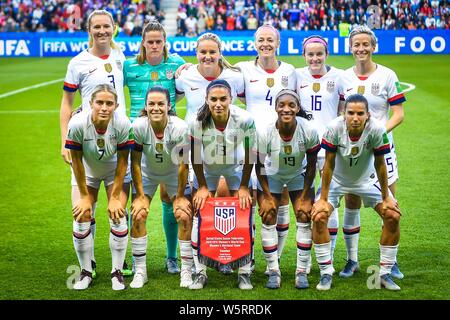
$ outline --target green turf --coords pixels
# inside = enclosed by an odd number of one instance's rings
[[[111,264],[108,243],[108,226],[104,191],[100,193],[97,215],[96,255],[99,275],[91,289],[78,293],[66,288],[68,267],[78,265],[72,242],[72,221],[70,211],[70,169],[60,158],[59,116],[58,112],[62,91],[62,83],[50,85],[0,99],[0,144],[2,152],[0,159],[0,258],[0,299],[202,299],[206,300],[225,299],[448,299],[450,295],[450,249],[449,194],[450,186],[448,179],[450,152],[448,120],[450,116],[448,78],[450,71],[448,56],[376,56],[374,60],[395,70],[401,81],[414,84],[417,88],[407,94],[405,122],[394,131],[400,174],[397,197],[403,211],[401,225],[402,233],[398,258],[405,279],[398,282],[403,290],[394,293],[383,290],[369,290],[366,285],[368,267],[378,264],[379,254],[378,243],[381,225],[380,220],[372,210],[363,210],[361,220],[360,254],[361,272],[351,279],[345,280],[335,277],[332,290],[328,292],[319,292],[313,288],[300,292],[293,287],[296,258],[295,225],[292,215],[289,237],[281,262],[283,276],[282,289],[275,291],[265,290],[265,264],[261,251],[259,228],[256,241],[257,257],[256,272],[252,278],[255,289],[249,292],[241,292],[236,286],[236,274],[227,277],[210,269],[208,286],[198,293],[179,288],[179,278],[164,271],[165,242],[162,229],[160,201],[156,198],[152,206],[148,221],[149,242],[147,260],[150,282],[141,290],[112,291],[109,274]],[[0,95],[28,86],[64,77],[68,59],[52,58],[45,59],[31,58],[10,59],[2,58],[0,62]],[[341,231],[339,231],[334,267],[339,271],[344,265],[345,251]],[[345,69],[352,64],[352,57],[331,57],[328,63]],[[285,61],[302,67],[304,63],[299,57],[281,57]],[[318,268],[314,265],[309,283],[314,287],[318,280]],[[46,110],[42,113],[16,113],[22,110]]]

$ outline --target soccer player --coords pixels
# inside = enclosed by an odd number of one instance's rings
[[[326,64],[326,60],[328,56],[328,45],[325,39],[318,35],[314,35],[307,38],[303,43],[303,56],[307,65],[306,67],[296,69],[297,83],[297,92],[300,97],[301,106],[313,115],[312,122],[318,131],[320,140],[325,131],[326,125],[332,120],[338,116],[344,103],[340,103],[340,97],[339,86],[341,70]],[[334,252],[339,222],[338,210],[336,208],[330,217],[328,226],[330,234],[332,251],[332,258]],[[317,168],[321,176],[325,156],[325,150],[321,149],[317,156]],[[310,226],[305,225],[300,232],[310,233]],[[310,249],[308,251],[304,253],[310,253]]]
[[[369,112],[368,100],[359,93],[348,97],[345,102],[344,114],[331,122],[328,126],[322,140],[322,147],[326,149],[326,155],[322,178],[322,186],[320,198],[313,206],[312,217],[315,226],[317,221],[321,224],[318,228],[325,227],[329,216],[334,208],[338,207],[341,196],[352,194],[361,197],[366,207],[372,207],[382,218],[384,225],[380,241],[380,284],[389,290],[400,290],[399,286],[392,280],[390,273],[395,262],[400,234],[399,224],[401,213],[397,203],[388,187],[387,172],[384,155],[390,152],[390,144],[384,124],[373,118]],[[321,271],[321,280],[317,288],[323,290],[328,290],[331,286],[333,272],[329,242],[328,247],[321,258],[316,253]],[[315,242],[319,239],[325,242],[329,241],[329,237],[322,238],[315,233],[313,228],[313,241]],[[376,181],[370,177],[374,166],[379,181]]]
[[[118,102],[117,112],[126,115],[125,100],[123,90],[123,78],[122,67],[125,60],[125,57],[117,44],[113,42],[114,23],[112,15],[108,12],[104,10],[94,10],[89,16],[87,20],[87,29],[89,36],[89,48],[83,51],[70,60],[64,82],[63,94],[60,111],[60,123],[62,147],[61,152],[63,159],[67,164],[71,164],[70,152],[65,147],[65,143],[68,130],[68,124],[73,112],[75,95],[76,91],[79,90],[82,100],[82,104],[78,110],[91,111],[90,101],[94,90],[98,84],[107,83],[113,86],[117,92]],[[94,202],[92,212],[91,231],[94,242],[96,228],[95,219],[95,210],[96,204]],[[96,265],[94,251],[92,253],[93,277],[96,278]],[[91,249],[94,250],[94,244]]]
[[[133,288],[141,288],[147,281],[146,255],[147,247],[147,236],[146,223],[148,211],[155,192],[159,184],[164,183],[171,200],[175,200],[183,207],[188,211],[177,210],[176,217],[179,228],[179,239],[181,262],[181,287],[188,287],[192,284],[191,269],[193,262],[191,243],[190,239],[192,224],[192,211],[189,200],[184,197],[185,188],[187,181],[188,171],[187,162],[178,156],[181,152],[187,158],[189,150],[188,128],[186,123],[175,115],[170,104],[170,91],[160,86],[154,86],[149,89],[145,98],[146,104],[141,117],[137,118],[133,123],[135,142],[131,157],[133,181],[132,226],[131,232],[132,250],[135,261],[135,276],[129,286]]]
[[[166,33],[162,25],[158,22],[152,21],[145,26],[142,35],[140,51],[137,57],[126,60],[124,66],[124,83],[128,88],[130,93],[131,103],[130,119],[133,121],[144,107],[146,94],[149,88],[157,85],[162,86],[168,90],[170,94],[170,104],[175,112],[176,97],[175,86],[175,74],[177,69],[186,62],[176,54],[169,54],[166,43]],[[173,211],[173,204],[170,197],[166,191],[165,184],[160,185],[160,195],[162,202],[162,219],[164,231],[166,239],[166,268],[169,273],[176,274],[180,272],[177,261],[178,226]]]
[[[97,200],[99,188],[102,181],[104,182],[108,201],[108,210],[110,226],[110,234],[109,243],[112,255],[112,270],[111,277],[113,290],[125,290],[125,284],[121,270],[126,253],[128,229],[125,214],[125,209],[128,198],[127,193],[129,189],[129,178],[124,181],[126,175],[129,149],[133,143],[131,123],[123,113],[117,111],[118,96],[114,88],[107,83],[94,88],[90,102],[91,110],[79,113],[73,116],[68,125],[68,132],[65,147],[70,150],[73,173],[72,186],[73,240],[76,253],[82,270],[79,281],[75,282],[74,289],[81,290],[87,289],[92,281],[92,255],[93,237],[91,231],[91,218],[94,204]]]
[[[341,81],[343,99],[349,95],[357,93],[364,95],[368,101],[371,116],[381,121],[385,127],[389,138],[391,152],[385,155],[386,164],[388,171],[388,186],[395,197],[396,183],[398,179],[397,160],[393,138],[393,129],[400,125],[404,118],[403,102],[406,101],[395,72],[384,66],[373,62],[372,55],[375,50],[377,43],[375,35],[371,29],[366,26],[356,26],[349,35],[350,49],[356,65],[344,71]],[[344,222],[343,229],[347,252],[347,264],[339,275],[343,277],[350,277],[359,269],[358,262],[358,245],[360,226],[360,211],[361,201],[358,197],[346,196],[346,207],[344,211]],[[401,279],[403,275],[400,271],[396,262],[391,270],[393,277]],[[388,117],[391,110],[392,116]],[[372,176],[375,177],[375,171]]]
[[[244,76],[245,84],[245,102],[247,109],[254,117],[256,127],[263,127],[278,117],[275,111],[274,97],[283,89],[296,89],[296,81],[295,68],[290,64],[277,60],[276,52],[280,45],[280,35],[277,29],[270,25],[263,25],[256,30],[255,35],[255,47],[258,55],[254,61],[239,62],[236,66],[240,68]],[[277,215],[278,249],[278,254],[280,259],[288,234],[290,218],[289,207],[289,196],[286,188],[284,189]],[[256,199],[256,174],[252,174],[252,185],[255,190],[254,194]],[[254,203],[252,208],[253,228],[255,228],[254,220],[255,208]],[[268,269],[265,274],[268,275]]]
[[[231,104],[232,96],[232,88],[226,80],[218,79],[213,81],[207,86],[205,103],[199,110],[197,115],[190,118],[188,122],[191,138],[191,161],[195,174],[193,186],[193,204],[195,212],[203,207],[207,198],[215,194],[221,175],[225,178],[231,194],[239,198],[241,209],[249,208],[251,204],[251,198],[248,186],[253,164],[250,160],[250,151],[254,142],[256,133],[252,116],[246,111],[236,106]],[[206,266],[199,262],[197,253],[198,233],[198,218],[194,217],[191,239],[192,243],[194,259],[197,274],[190,289],[202,289],[207,282]],[[251,262],[239,268],[238,277],[238,287],[243,290],[249,290],[253,288],[250,280]]]
[[[306,272],[309,259],[303,259],[304,251],[308,256],[311,248],[311,235],[310,212],[314,198],[312,186],[315,178],[317,153],[320,149],[320,142],[318,133],[313,124],[308,121],[313,117],[300,107],[300,98],[294,90],[284,89],[279,92],[275,99],[275,110],[278,115],[277,120],[265,127],[257,128],[258,152],[258,159],[256,171],[259,178],[262,164],[264,165],[270,191],[275,200],[275,205],[279,206],[282,191],[285,185],[288,190],[297,220],[297,267],[295,285],[298,289],[308,287]],[[278,237],[276,229],[277,211],[262,216],[262,228],[261,232],[263,249],[269,272],[269,276],[266,287],[272,289],[278,289],[281,285],[281,274],[279,266],[277,249]],[[263,188],[259,185],[258,196],[260,204],[264,199]],[[306,154],[307,160],[306,171],[302,165]],[[316,252],[320,252],[322,244],[316,244]],[[307,227],[309,232],[299,233]]]

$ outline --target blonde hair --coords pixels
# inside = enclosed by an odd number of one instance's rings
[[[227,68],[237,72],[241,71],[239,67],[236,67],[230,64],[225,58],[222,54],[222,46],[220,38],[216,34],[210,33],[205,33],[198,38],[196,46],[196,52],[201,41],[203,41],[210,40],[216,43],[218,47],[220,55],[219,64],[219,66],[223,69]]]
[[[258,33],[262,31],[264,29],[269,29],[274,32],[276,36],[278,41],[280,41],[280,34],[278,30],[276,28],[269,24],[263,24],[257,29],[254,35],[255,39],[256,40],[258,36]]]
[[[109,12],[105,10],[95,10],[88,16],[87,23],[87,29],[89,36],[89,48],[93,47],[93,38],[90,32],[91,25],[93,17],[99,15],[105,15],[109,17],[111,21],[111,24],[113,28],[113,35],[114,33],[114,29],[115,25],[114,20],[110,12]],[[118,47],[117,46],[113,40],[111,38],[110,44],[111,48],[115,49]]]
[[[117,92],[111,85],[107,84],[100,84],[95,87],[91,95],[91,99],[90,102],[93,103],[97,94],[100,92],[106,92],[111,93],[114,97],[116,107],[117,107],[117,103],[118,97]]]
[[[359,25],[355,27],[354,27],[349,34],[349,43],[351,47],[352,39],[353,37],[360,34],[366,34],[370,36],[371,41],[371,45],[375,48],[377,44],[377,40],[375,34],[368,26],[364,25]]]
[[[138,54],[137,57],[138,64],[143,64],[146,60],[146,50],[144,46],[145,37],[146,33],[153,31],[157,31],[162,33],[165,42],[167,37],[166,32],[163,26],[159,22],[155,21],[150,21],[144,28],[142,33],[142,37],[140,49]],[[164,60],[167,60],[169,55],[168,50],[166,45],[165,44],[163,53],[164,55]]]

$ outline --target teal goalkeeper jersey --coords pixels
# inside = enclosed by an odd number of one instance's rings
[[[175,105],[176,101],[175,78],[175,73],[179,66],[185,63],[184,59],[176,54],[171,54],[166,61],[163,62],[156,66],[150,66],[146,60],[142,65],[139,65],[136,58],[127,59],[124,64],[123,72],[124,76],[124,85],[128,86],[131,99],[131,104],[130,119],[132,121],[139,116],[139,112],[143,109],[145,102],[145,95],[149,88],[157,85],[162,86],[169,90],[172,109],[176,112]]]

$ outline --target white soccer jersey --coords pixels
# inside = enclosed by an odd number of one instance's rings
[[[187,101],[187,107],[185,119],[190,118],[192,114],[197,114],[198,109],[205,103],[206,95],[206,89],[210,82],[216,79],[208,79],[201,75],[198,70],[198,65],[194,65],[189,68],[182,71],[176,82],[176,87],[177,93],[181,94],[184,93]],[[242,73],[225,68],[217,79],[225,80],[229,83],[231,88],[232,102],[235,101],[236,97],[244,95],[244,81]]]
[[[245,81],[245,95],[247,110],[253,115],[256,124],[260,123],[263,125],[268,122],[272,121],[277,118],[275,110],[275,99],[277,94],[283,89],[296,89],[296,80],[295,69],[292,65],[280,61],[279,66],[272,74],[262,68],[254,61],[247,61],[245,62],[239,62],[236,66],[240,67]]]
[[[328,126],[322,140],[322,147],[328,151],[336,153],[335,167],[333,175],[333,179],[341,185],[348,187],[364,184],[368,182],[373,171],[374,155],[382,155],[388,153],[390,150],[389,140],[387,136],[385,128],[381,122],[375,119],[371,118],[367,121],[365,128],[360,138],[356,141],[352,141],[349,136],[344,117],[340,116],[331,122]]]
[[[117,169],[117,151],[128,149],[133,145],[133,135],[130,121],[125,115],[115,112],[113,117],[109,123],[106,132],[101,133],[97,132],[92,121],[92,112],[88,111],[79,113],[73,116],[69,122],[68,127],[68,133],[65,146],[67,149],[82,150],[83,154],[83,162],[85,169],[86,177],[100,178],[106,176]]]
[[[317,153],[320,149],[320,140],[317,131],[311,122],[301,117],[297,117],[297,125],[294,133],[292,137],[289,141],[285,141],[280,137],[279,132],[275,125],[275,121],[266,127],[261,127],[257,129],[258,152],[260,156],[266,155],[264,163],[267,176],[277,175],[284,179],[289,179],[301,174],[304,170],[304,166],[303,162],[307,153]]]
[[[166,177],[174,178],[178,176],[178,168],[179,162],[178,155],[183,148],[185,156],[189,151],[189,141],[188,128],[186,122],[175,116],[169,116],[169,120],[164,131],[164,135],[161,139],[156,136],[149,123],[148,117],[137,117],[133,123],[134,137],[134,150],[142,152],[141,170],[143,178],[153,178],[160,179]]]
[[[111,49],[110,55],[104,59],[94,56],[86,49],[70,60],[64,82],[64,90],[70,92],[74,92],[79,89],[82,100],[82,109],[87,111],[91,110],[90,103],[92,92],[97,85],[104,84],[109,84],[114,87],[118,95],[118,107],[116,111],[126,116],[126,110],[123,86],[123,66],[125,59],[124,54],[118,49]]]
[[[376,70],[368,77],[358,77],[355,73],[353,67],[346,70],[342,73],[341,81],[342,95],[341,99],[345,100],[350,95],[358,93],[363,95],[368,101],[370,113],[372,117],[381,121],[385,126],[389,118],[389,107],[402,103],[406,100],[402,91],[399,81],[395,72],[390,69],[379,64],[377,64]]]
[[[320,137],[322,137],[328,123],[329,123],[338,116],[338,107],[340,99],[340,88],[339,86],[341,74],[343,70],[331,67],[325,75],[316,77],[310,74],[309,67],[305,67],[296,69],[297,83],[297,93],[299,94],[301,101],[301,107],[308,112],[312,113],[313,117],[312,122],[317,130]]]
[[[249,143],[249,149],[253,150],[256,136],[254,121],[250,113],[234,105],[230,105],[229,108],[230,115],[225,129],[222,131],[216,128],[212,120],[210,122],[207,128],[203,130],[200,121],[197,121],[195,116],[191,116],[188,122],[191,138],[202,143],[201,153],[205,174],[215,176],[224,176],[232,174],[240,170],[240,166],[244,164],[245,156],[245,143]]]

